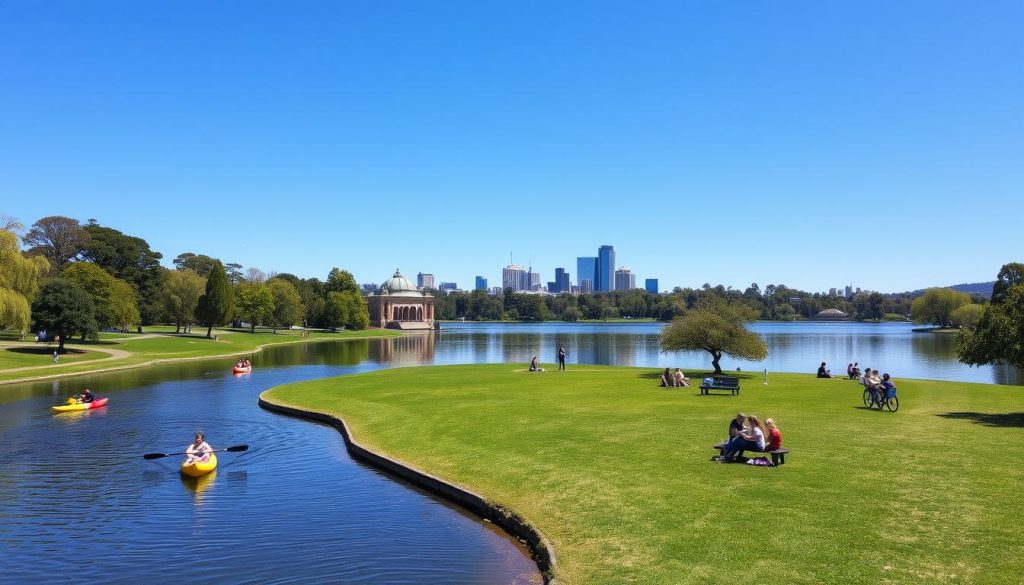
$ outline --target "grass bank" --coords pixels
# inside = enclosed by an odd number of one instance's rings
[[[78,374],[180,360],[249,354],[269,345],[288,343],[298,343],[374,337],[399,336],[397,331],[376,329],[372,330],[331,332],[310,330],[304,338],[301,331],[283,330],[276,333],[268,332],[251,333],[238,330],[214,330],[215,339],[208,339],[197,329],[191,334],[175,334],[172,327],[152,327],[143,334],[102,334],[97,342],[79,343],[75,341],[65,343],[66,354],[61,354],[59,362],[54,364],[51,356],[57,344],[35,343],[31,341],[0,341],[0,384],[36,379]]]
[[[898,413],[868,411],[861,402],[862,389],[855,382],[793,374],[770,374],[768,387],[754,374],[743,374],[741,396],[700,396],[695,388],[660,389],[657,370],[579,365],[562,372],[527,373],[517,364],[406,368],[288,385],[264,393],[270,402],[341,416],[361,444],[480,494],[526,518],[551,542],[559,562],[556,576],[562,584],[777,582],[793,583],[1019,583],[1024,541],[1020,536],[1019,490],[1024,483],[1024,461],[1019,446],[1024,438],[1024,392],[1018,387],[898,379],[901,407]],[[783,467],[770,468],[710,463],[711,445],[723,438],[736,410],[776,418],[792,451]]]

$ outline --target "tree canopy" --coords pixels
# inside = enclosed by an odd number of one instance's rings
[[[176,324],[176,332],[180,332],[183,327],[187,333],[195,319],[195,314],[199,300],[205,290],[206,280],[191,269],[169,271],[163,287],[163,301],[165,312]]]
[[[703,304],[676,318],[662,329],[660,336],[660,344],[662,351],[687,351],[704,350],[711,354],[715,374],[721,374],[720,360],[724,354],[743,359],[759,361],[767,357],[767,348],[760,336],[745,329],[744,322],[753,318],[753,311],[748,307],[736,304],[719,303]]]
[[[127,328],[140,322],[135,291],[127,282],[116,278],[102,268],[91,262],[77,262],[70,265],[64,270],[62,277],[75,282],[88,294],[93,303],[95,320],[99,328],[115,327],[121,329]]]
[[[1013,280],[1007,279],[1007,285],[999,290],[998,302],[994,302],[998,295],[993,291],[993,303],[985,308],[974,329],[962,329],[957,339],[957,351],[960,362],[971,365],[994,364],[1009,364],[1019,368],[1024,368],[1024,283],[1009,284]],[[1021,264],[1007,264],[1001,272],[1000,282],[1007,267],[1011,267],[1011,271],[1017,271]]]
[[[269,322],[273,315],[274,309],[274,298],[270,288],[266,284],[250,282],[243,282],[237,287],[235,316],[239,319],[249,322],[252,332],[257,324],[261,325]]]
[[[148,243],[142,238],[127,235],[115,229],[100,225],[91,219],[84,229],[89,233],[89,240],[82,253],[83,259],[94,263],[116,277],[130,284],[135,290],[138,300],[138,310],[143,324],[152,324],[160,318],[162,311],[162,286],[166,271],[159,263],[163,256],[158,252],[151,250]]]
[[[960,307],[971,303],[971,299],[968,294],[945,288],[934,288],[926,290],[923,295],[912,302],[911,308],[914,321],[918,323],[935,324],[941,327],[950,327],[953,323],[953,313]]]
[[[36,330],[45,330],[52,335],[60,335],[59,351],[63,352],[66,339],[73,334],[92,335],[97,331],[93,302],[88,293],[77,282],[64,278],[54,278],[44,284],[32,306],[33,323]]]
[[[81,225],[78,220],[63,216],[47,216],[36,221],[23,239],[25,245],[29,246],[28,254],[31,256],[40,255],[47,259],[52,273],[58,273],[73,260],[78,258],[88,244],[90,235]]]
[[[207,338],[212,337],[212,328],[226,323],[234,313],[234,295],[221,262],[216,261],[207,279],[205,291],[199,300],[196,313],[199,322],[208,327]]]
[[[278,326],[289,327],[299,322],[303,318],[305,311],[300,294],[291,281],[279,276],[268,281],[267,285],[273,295],[274,308],[271,321],[273,325]]]
[[[0,329],[15,329],[25,333],[31,322],[31,313],[30,304],[34,296],[38,292],[40,278],[48,271],[48,261],[42,256],[27,258],[19,249],[18,238],[12,231],[0,230]]]

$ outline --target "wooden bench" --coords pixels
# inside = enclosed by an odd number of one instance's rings
[[[773,465],[777,466],[785,464],[785,455],[791,451],[787,448],[781,448],[776,450],[764,452],[766,454],[770,455]],[[718,451],[720,455],[724,454],[724,448],[727,443],[723,442],[712,446]],[[743,451],[740,451],[737,456],[742,456]]]
[[[740,394],[740,379],[732,377],[717,376],[712,378],[712,382],[709,386],[705,381],[699,388],[702,395],[708,395],[711,391],[716,390],[729,391],[734,396]]]

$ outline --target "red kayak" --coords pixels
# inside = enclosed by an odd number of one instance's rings
[[[251,366],[242,367],[236,366],[234,367],[233,368],[233,373],[237,374],[241,374],[250,373],[252,368]]]
[[[106,405],[109,399],[105,397],[103,398],[97,398],[88,403],[77,403],[54,406],[50,408],[55,412],[60,412],[79,411],[93,409],[102,407]]]

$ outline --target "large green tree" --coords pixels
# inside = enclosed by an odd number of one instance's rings
[[[271,320],[274,310],[274,298],[270,288],[266,284],[247,282],[242,282],[236,289],[236,303],[235,316],[243,321],[248,321],[253,333],[257,324],[263,325]]]
[[[305,313],[305,309],[303,305],[301,296],[294,285],[290,280],[283,278],[280,275],[268,281],[267,285],[273,295],[274,309],[271,321],[275,326],[289,327],[301,321]]]
[[[1017,285],[1024,284],[1024,263],[1008,263],[1003,266],[997,275],[997,279],[993,286],[991,301],[995,305],[1003,302],[1009,289],[1013,286]]]
[[[127,235],[118,230],[100,225],[93,219],[83,228],[89,233],[89,240],[82,253],[83,259],[93,262],[114,276],[129,283],[136,291],[138,299],[138,309],[142,324],[150,324],[156,322],[163,314],[163,284],[167,270],[160,265],[162,254],[151,250],[148,243],[142,238]]]
[[[1009,364],[1019,368],[1024,368],[1024,282],[1013,283],[1017,279],[1007,279],[1006,286],[1002,287],[998,295],[993,292],[993,303],[986,307],[973,330],[964,328],[957,337],[957,350],[960,362],[971,365],[994,364]],[[1019,275],[1021,265],[1015,263],[1004,266],[1000,274],[1015,272]]]
[[[725,354],[738,358],[759,361],[767,357],[767,348],[764,342],[758,335],[747,330],[743,322],[756,318],[756,312],[744,305],[721,302],[712,302],[702,304],[689,311],[686,315],[677,318],[663,328],[659,338],[662,351],[689,351],[704,350],[711,354],[715,374],[721,374],[720,360]]]
[[[913,301],[911,308],[913,319],[916,323],[933,324],[943,327],[950,327],[953,323],[953,314],[959,307],[972,303],[969,295],[952,289],[942,288],[927,289],[924,294]]]
[[[31,313],[30,304],[34,296],[38,292],[40,279],[48,270],[48,262],[43,256],[27,257],[20,251],[17,235],[11,231],[0,229],[0,329],[15,329],[24,334],[31,322]]]
[[[55,274],[60,272],[72,261],[78,258],[88,245],[90,236],[77,220],[63,216],[48,216],[38,220],[23,238],[24,244],[29,247],[28,253],[30,256],[41,255],[48,260],[51,272]]]
[[[205,255],[186,252],[175,257],[172,262],[178,270],[191,269],[203,278],[207,278],[213,269],[218,260]]]
[[[327,301],[324,308],[323,317],[324,325],[330,328],[365,329],[369,326],[369,315],[365,298],[359,293],[348,290],[341,292],[328,292]]]
[[[70,279],[54,278],[45,283],[32,305],[33,323],[36,331],[46,330],[51,336],[59,335],[60,339],[58,351],[63,352],[66,340],[73,334],[92,335],[98,331],[93,302],[88,293],[78,284]]]
[[[185,332],[190,332],[192,323],[196,320],[195,315],[199,300],[205,291],[206,279],[199,275],[193,270],[187,269],[169,271],[163,287],[163,302],[165,311],[176,324],[176,332],[180,332],[184,328]]]
[[[234,296],[232,288],[229,283],[223,266],[220,262],[216,261],[208,277],[204,294],[200,297],[196,312],[197,319],[203,325],[208,327],[207,338],[212,338],[212,328],[226,323],[234,313]]]
[[[119,329],[125,329],[140,322],[136,296],[133,287],[123,280],[118,279],[102,268],[91,262],[83,262],[72,263],[62,272],[62,277],[75,282],[81,286],[91,298],[94,306],[94,317],[99,328],[115,327]]]

